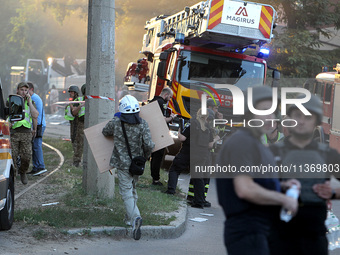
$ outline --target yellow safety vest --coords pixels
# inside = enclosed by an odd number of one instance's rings
[[[25,99],[25,116],[24,120],[14,122],[13,126],[12,124],[12,129],[15,129],[19,127],[23,126],[30,129],[32,128],[32,118],[30,113],[30,109],[28,105],[28,103]]]
[[[67,120],[71,120],[70,121],[74,120],[75,117],[72,114],[71,108],[69,104],[65,109],[65,114],[64,118]],[[81,117],[85,115],[85,106],[84,106],[80,108],[82,109],[78,112],[78,117]],[[75,101],[82,101],[84,100],[83,97],[79,97],[74,100]]]
[[[85,106],[81,107],[81,109],[78,114],[78,117],[81,117],[85,115]],[[84,97],[79,97],[74,101],[84,101]]]
[[[266,134],[263,134],[261,137],[261,143],[264,144],[268,144],[268,139]],[[278,132],[278,137],[276,142],[277,142],[284,138],[284,134],[280,132]]]
[[[75,117],[72,115],[71,108],[69,104],[65,109],[65,114],[64,118],[67,120],[71,121],[74,120]]]

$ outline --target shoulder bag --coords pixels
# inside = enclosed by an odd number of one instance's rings
[[[36,135],[35,138],[42,138],[42,125],[44,114],[44,110],[42,110],[42,116],[40,125],[37,125]]]
[[[129,171],[132,176],[135,175],[142,175],[144,172],[146,160],[143,156],[139,156],[132,158],[132,156],[126,133],[125,127],[123,121],[121,121],[121,124],[125,140],[129,156],[130,156],[131,160],[131,164],[129,170]]]

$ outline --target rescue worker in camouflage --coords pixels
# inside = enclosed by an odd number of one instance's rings
[[[85,102],[78,104],[74,104],[72,108],[72,113],[75,117],[76,123],[75,132],[74,151],[74,155],[73,159],[74,165],[78,167],[82,159],[84,143],[84,130],[85,108]],[[75,101],[85,101],[86,91],[86,84],[82,84],[81,91],[83,95],[75,99]]]
[[[137,197],[136,186],[139,176],[132,176],[129,171],[131,161],[126,144],[122,128],[122,121],[125,127],[127,138],[131,152],[133,158],[137,156],[144,156],[145,158],[149,158],[154,147],[155,146],[151,139],[151,134],[147,122],[139,117],[140,106],[136,98],[130,95],[127,95],[121,99],[119,106],[119,112],[115,114],[114,118],[106,124],[102,131],[104,136],[113,136],[114,140],[114,146],[110,162],[112,167],[117,169],[117,173],[119,182],[119,191],[123,199],[126,211],[125,222],[128,225],[132,225],[133,238],[138,241],[141,236],[141,232],[140,228],[142,224],[142,218],[139,210],[137,206]]]
[[[24,97],[25,118],[20,121],[16,121],[11,123],[11,131],[10,129],[11,137],[12,154],[16,172],[20,173],[21,181],[25,186],[28,182],[26,173],[27,173],[32,155],[32,141],[35,137],[37,126],[37,119],[39,114],[34,105],[28,91],[30,86],[25,82],[20,82],[17,87],[17,95]],[[20,163],[18,166],[17,161],[20,155]]]
[[[85,107],[85,103],[81,103],[79,104],[70,104],[66,107],[65,112],[65,119],[70,121],[70,135],[74,153],[73,158],[73,166],[79,167],[82,157],[83,153],[84,139],[84,125]],[[70,97],[75,101],[84,101],[85,97],[85,94],[81,97],[79,97],[79,88],[75,85],[70,85],[68,92],[70,93]],[[83,89],[84,93],[85,93],[85,89]]]

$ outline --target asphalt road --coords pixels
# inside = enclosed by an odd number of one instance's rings
[[[60,111],[59,114],[50,115],[46,115],[46,128],[44,134],[44,136],[56,138],[67,139],[71,138],[70,137],[70,128],[69,122],[64,119],[64,115],[61,115],[62,111]]]

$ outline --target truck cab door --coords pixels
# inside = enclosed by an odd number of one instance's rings
[[[47,76],[45,72],[45,68],[43,60],[39,59],[28,59],[26,64],[26,68],[25,81],[29,81],[38,86],[38,91],[35,90],[35,94],[36,93],[42,97],[40,98],[44,98],[44,96],[46,88],[44,87],[47,82]]]
[[[173,78],[174,70],[176,66],[177,54],[177,50],[174,50],[170,49],[160,53],[159,58],[158,60],[157,58],[154,64],[154,68],[158,68],[157,69],[156,73],[154,70],[153,74],[150,92],[150,97],[148,98],[152,98],[151,95],[153,93],[158,96],[166,84],[167,85],[171,87],[171,83]]]

